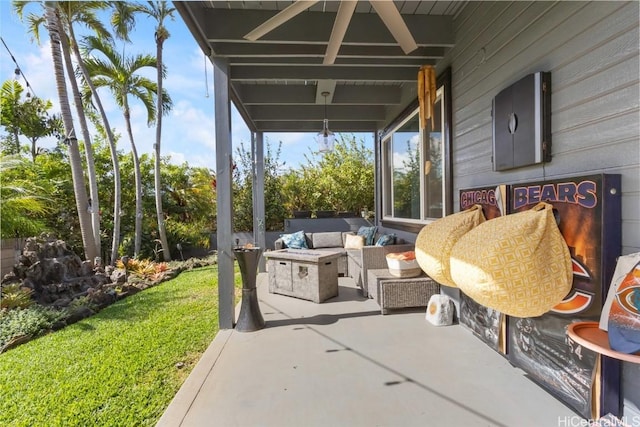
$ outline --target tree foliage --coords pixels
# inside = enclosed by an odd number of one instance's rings
[[[253,160],[250,151],[241,143],[236,152],[236,161],[233,175],[234,227],[235,231],[247,231],[253,229]],[[268,139],[265,144],[266,148],[264,156],[264,187],[265,209],[265,231],[271,231],[282,230],[286,209],[282,202],[282,180],[280,176],[280,172],[284,165],[280,160],[282,142],[274,151]]]
[[[405,218],[420,218],[420,153],[416,146],[407,140],[406,145],[407,145],[406,154],[403,158],[402,163],[402,167],[395,168],[393,174],[394,208],[394,216]]]
[[[41,99],[29,93],[23,97],[24,89],[18,81],[12,80],[7,80],[2,83],[0,103],[0,124],[5,127],[6,135],[3,139],[2,152],[7,155],[16,155],[24,150],[20,143],[20,136],[27,138],[30,144],[29,149],[33,162],[42,151],[37,144],[40,139],[49,136],[59,136],[62,132],[62,124],[59,115],[49,115],[48,111],[52,108],[52,103]]]
[[[363,208],[371,208],[374,203],[374,163],[372,150],[367,148],[362,140],[358,141],[354,136],[341,134],[334,147],[334,151],[323,154],[312,151],[305,156],[306,162],[299,170],[290,170],[283,175],[282,194],[287,214],[291,215],[296,210],[331,210],[357,213]]]
[[[51,201],[47,196],[51,189],[38,186],[36,178],[38,174],[37,168],[19,157],[13,156],[2,156],[0,160],[0,232],[1,238],[7,238],[37,234],[46,230],[44,218]]]
[[[279,161],[281,150],[281,142],[275,153],[267,141],[264,159],[265,179],[265,230],[271,231],[283,230],[284,218],[291,217],[295,210],[330,210],[351,212],[355,214],[363,208],[372,207],[374,202],[374,180],[373,151],[365,147],[364,140],[357,141],[353,135],[341,135],[332,152],[321,154],[311,150],[305,157],[306,162],[298,169],[284,169],[284,164]],[[242,143],[236,151],[236,168],[234,172],[234,229],[238,231],[249,231],[253,229],[252,178],[252,161],[251,154]]]

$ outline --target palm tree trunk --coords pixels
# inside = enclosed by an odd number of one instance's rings
[[[97,253],[101,255],[101,244],[99,202],[99,198],[92,144],[79,88],[75,75],[67,40],[64,36],[60,38],[68,76],[71,87],[84,141],[90,194],[90,211],[94,239]],[[76,57],[81,61],[71,23],[68,23],[69,33]]]
[[[114,189],[113,218],[113,225],[111,251],[109,262],[110,265],[114,265],[118,257],[118,250],[120,242],[121,216],[121,200],[122,196],[121,187],[121,181],[116,141],[100,97],[83,60],[79,59],[78,65],[92,94],[93,101],[100,114],[109,145],[113,169]],[[75,42],[74,43],[74,53],[78,58],[82,58]]]
[[[134,252],[134,257],[136,258],[140,255],[142,228],[142,218],[143,214],[142,209],[142,188],[140,166],[139,159],[132,131],[130,119],[130,111],[126,95],[123,101],[125,122],[127,131],[131,145],[134,166],[135,186],[136,197],[135,220]]]
[[[154,178],[156,211],[158,227],[158,231],[162,247],[163,257],[165,261],[170,261],[171,257],[166,232],[164,221],[164,215],[162,205],[161,182],[161,175],[160,171],[161,161],[160,157],[161,151],[161,137],[163,109],[162,97],[163,89],[163,79],[162,75],[163,67],[163,44],[164,40],[161,38],[156,38],[157,48],[157,101],[156,142],[154,148],[155,157],[154,160]]]
[[[54,8],[46,4],[45,13],[50,38],[56,85],[59,98],[62,117],[66,136],[65,140],[68,144],[69,153],[76,204],[84,250],[85,259],[94,260],[97,255],[95,242],[92,234],[91,219],[87,211],[88,199],[85,186],[81,160],[70,107],[68,97],[64,75],[64,69],[61,52],[60,21]]]

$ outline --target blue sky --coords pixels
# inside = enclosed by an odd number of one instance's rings
[[[164,60],[169,72],[163,85],[173,99],[173,109],[163,120],[162,154],[171,156],[172,163],[187,162],[191,165],[215,168],[215,150],[212,66],[205,58],[176,11],[174,20],[166,23],[172,36],[164,44]],[[12,9],[10,1],[0,0],[0,33],[37,96],[52,101],[54,105],[53,112],[59,112],[56,89],[54,84],[49,40],[46,31],[41,30],[41,45],[37,44]],[[310,149],[315,149],[314,133],[265,133],[265,139],[274,149],[281,140],[282,148],[280,159],[290,167],[296,167]],[[155,42],[153,38],[153,20],[140,16],[137,22],[135,32],[132,36],[133,44],[124,45],[118,42],[126,55],[145,54],[155,54]],[[139,154],[151,153],[155,137],[155,130],[146,126],[146,115],[141,104],[132,102],[132,124],[135,141]],[[125,135],[124,118],[109,94],[105,92],[101,98],[106,109],[111,125],[121,135],[118,148],[126,152],[130,152],[130,144]],[[232,138],[234,149],[242,143],[248,148],[250,143],[250,132],[234,108],[232,115]],[[0,73],[1,81],[15,78],[15,66],[5,47],[0,45]],[[364,138],[368,146],[372,146],[372,134],[356,134],[356,138]],[[38,3],[26,7],[27,12],[39,13],[42,9]],[[152,68],[147,76],[155,79],[155,72]],[[318,130],[323,126],[319,121]]]

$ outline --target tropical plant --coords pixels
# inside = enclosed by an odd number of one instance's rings
[[[47,210],[47,190],[38,186],[37,182],[31,179],[33,175],[23,173],[33,167],[20,158],[15,156],[0,157],[0,219],[0,238],[12,238],[16,236],[24,236],[36,234],[46,230],[43,217]]]
[[[117,268],[126,269],[128,273],[133,274],[145,279],[152,280],[156,279],[169,270],[169,265],[164,262],[157,262],[147,259],[128,259],[126,265],[122,261],[122,259],[116,263]]]
[[[33,290],[25,287],[21,287],[19,283],[11,283],[13,284],[3,285],[1,289],[0,309],[9,309],[26,308],[32,305],[34,301],[30,298],[33,293]]]
[[[5,129],[7,133],[2,142],[2,152],[6,155],[18,155],[21,150],[19,138],[20,132],[20,123],[18,110],[23,90],[22,86],[16,80],[7,80],[2,84],[0,104],[0,123]]]
[[[136,196],[134,257],[139,256],[142,236],[142,185],[141,180],[139,158],[131,125],[131,113],[129,101],[129,97],[132,96],[142,102],[147,112],[147,123],[154,123],[156,110],[153,100],[157,90],[157,84],[149,79],[137,74],[146,67],[156,67],[156,59],[149,55],[138,55],[128,58],[117,52],[112,44],[93,36],[89,36],[84,39],[83,46],[85,53],[85,64],[95,88],[105,87],[109,89],[123,112],[127,133],[131,146],[134,165]],[[166,112],[168,112],[171,102],[169,95],[165,93],[162,100]],[[101,59],[91,55],[96,51],[101,52]]]
[[[30,152],[34,163],[37,156],[43,152],[36,144],[43,137],[58,135],[62,132],[62,124],[59,117],[55,115],[49,116],[48,111],[52,106],[51,101],[45,101],[27,92],[26,100],[22,101],[22,96],[24,89],[18,81],[12,80],[7,80],[2,85],[1,93],[0,124],[4,127],[8,135],[3,144],[3,153],[9,155],[19,154],[22,150],[20,146],[19,135],[24,135],[31,143]]]
[[[164,197],[163,204],[167,213],[166,224],[170,247],[175,248],[178,243],[184,246],[189,245],[208,246],[209,234],[216,230],[216,206],[215,175],[211,170],[200,167],[189,167],[185,162],[181,165],[174,165],[166,163],[163,168],[163,193]]]

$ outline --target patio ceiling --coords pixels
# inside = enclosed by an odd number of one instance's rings
[[[323,92],[328,92],[326,113],[332,131],[372,132],[382,128],[416,96],[416,77],[420,65],[435,65],[454,44],[453,19],[462,9],[467,1],[393,1],[418,47],[406,55],[369,1],[359,1],[351,18],[334,63],[330,65],[322,65],[340,5],[340,1],[319,1],[255,41],[247,41],[244,36],[294,2],[290,1],[176,1],[174,5],[203,51],[213,60],[218,58],[229,62],[230,97],[252,131],[273,132],[299,131],[314,132],[321,130],[325,112]]]

